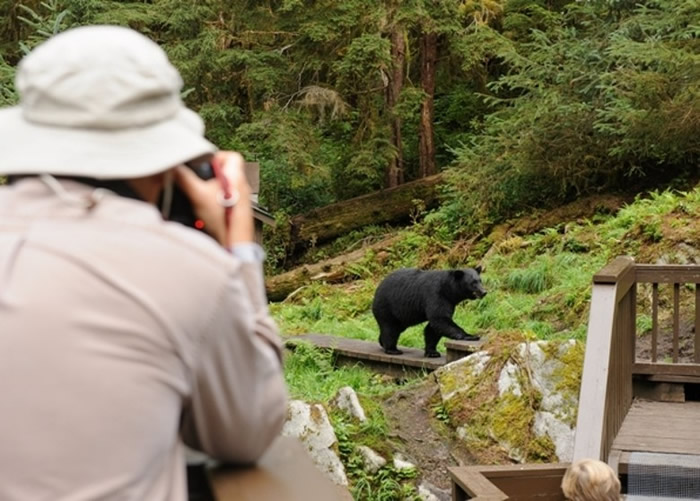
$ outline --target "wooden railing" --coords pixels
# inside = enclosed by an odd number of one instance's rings
[[[694,363],[700,363],[700,266],[678,265],[635,265],[637,283],[652,283],[652,306],[651,359],[652,364],[658,362],[659,314],[659,284],[673,287],[672,297],[673,311],[672,335],[673,339],[672,359],[673,363],[679,363],[680,319],[680,303],[681,287],[685,284],[695,284],[695,322],[695,329],[693,359]]]
[[[312,461],[308,453],[299,440],[287,437],[278,437],[255,466],[246,467],[221,465],[216,467],[203,469],[195,478],[202,476],[199,480],[203,487],[190,493],[190,501],[257,501],[264,500],[309,501],[315,500],[332,501],[352,501],[352,497],[347,488],[334,485],[318,468]]]
[[[700,361],[700,277],[700,266],[688,265],[638,265],[629,257],[618,257],[594,276],[582,383],[581,387],[574,454],[574,459],[589,457],[607,460],[611,445],[631,405],[633,394],[633,374],[665,374],[676,377],[700,377],[700,364],[679,364],[680,317],[680,289],[686,284],[695,284],[695,325],[694,356],[695,362]],[[652,283],[651,314],[652,318],[651,363],[637,362],[635,358],[638,283]],[[659,333],[659,284],[671,284],[673,288],[673,344],[672,363],[659,363],[657,352]]]
[[[561,488],[561,482],[568,464],[526,464],[524,465],[492,466],[469,466],[448,468],[453,482],[452,501],[464,501],[468,500],[479,501],[528,501],[532,500],[543,501],[565,501]]]

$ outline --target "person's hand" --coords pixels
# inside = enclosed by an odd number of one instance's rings
[[[189,168],[182,166],[175,168],[175,180],[190,200],[196,216],[203,221],[205,230],[227,249],[237,242],[250,242],[254,240],[254,227],[249,185],[245,176],[244,163],[243,157],[238,152],[216,152],[211,160],[213,164],[220,165],[222,173],[227,177],[234,197],[238,196],[238,201],[233,208],[229,228],[226,227],[224,207],[220,204],[219,199],[221,188],[219,182],[215,179],[205,181],[201,179]]]

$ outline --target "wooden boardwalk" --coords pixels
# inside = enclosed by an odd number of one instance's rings
[[[410,347],[398,346],[404,353],[400,355],[392,355],[386,354],[376,341],[368,341],[321,334],[307,334],[293,336],[286,338],[285,345],[292,350],[300,342],[307,342],[318,347],[333,350],[338,364],[351,364],[360,363],[387,374],[398,375],[409,372],[432,371],[450,362],[479,350],[484,342],[481,341],[458,341],[450,340],[446,341],[448,354],[437,358],[428,358],[424,356],[424,350]]]
[[[633,452],[638,451],[658,453],[700,455],[700,402],[689,402],[679,403],[636,400],[632,405],[612,445],[612,452]]]

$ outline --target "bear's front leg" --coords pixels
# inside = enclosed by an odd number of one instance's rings
[[[479,340],[481,337],[470,334],[465,331],[450,318],[441,317],[430,321],[434,329],[442,335],[455,340]]]
[[[476,341],[480,339],[480,336],[474,335],[464,332],[463,334],[459,334],[459,336],[458,337],[454,337],[451,339],[459,340]]]
[[[428,358],[438,358],[442,356],[437,350],[437,345],[441,337],[440,332],[434,329],[429,322],[424,329],[424,333],[425,349],[424,356]]]

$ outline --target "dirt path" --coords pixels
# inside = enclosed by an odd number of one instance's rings
[[[402,444],[401,452],[416,465],[421,476],[421,482],[427,482],[443,491],[449,496],[450,480],[446,467],[467,464],[474,464],[474,458],[463,446],[451,430],[434,417],[433,407],[439,401],[438,388],[433,376],[429,376],[425,382],[417,386],[396,392],[383,402],[384,412],[391,430],[390,435]]]

